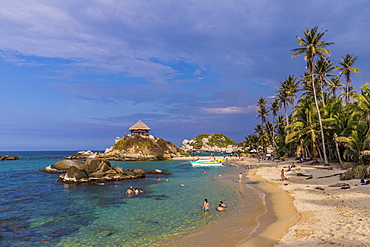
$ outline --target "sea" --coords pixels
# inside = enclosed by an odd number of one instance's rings
[[[145,170],[159,169],[172,174],[167,176],[160,174],[161,182],[156,181],[158,175],[148,175],[142,179],[134,179],[101,183],[65,184],[56,181],[60,174],[49,174],[41,171],[46,167],[78,151],[39,151],[23,152],[0,152],[0,155],[17,155],[20,160],[0,161],[0,247],[21,246],[157,246],[169,239],[200,229],[224,216],[212,208],[206,215],[202,210],[204,199],[208,200],[215,208],[221,200],[231,208],[238,202],[239,196],[235,189],[219,181],[215,178],[229,171],[234,166],[214,167],[192,167],[188,161],[113,162],[110,166],[119,166],[126,170],[132,168],[139,168]],[[129,196],[124,192],[130,187],[142,189],[142,193]],[[165,182],[166,176],[170,181]],[[206,174],[201,173],[206,170]]]

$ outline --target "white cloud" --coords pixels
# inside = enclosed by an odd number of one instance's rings
[[[234,107],[215,108],[206,108],[204,107],[200,109],[203,110],[203,111],[214,114],[239,114],[243,113],[244,114],[252,112],[256,110],[257,109],[255,105],[251,105],[247,107],[238,107],[232,106]]]

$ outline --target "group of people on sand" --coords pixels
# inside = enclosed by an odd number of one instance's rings
[[[126,194],[128,195],[132,195],[134,194],[138,195],[139,193],[143,193],[143,190],[141,189],[135,188],[135,189],[131,186],[126,190]]]
[[[205,199],[203,205],[202,209],[205,211],[209,211],[210,207],[210,205],[207,199]],[[223,211],[226,207],[226,205],[222,202],[224,201],[220,201],[220,202],[217,208],[215,209],[219,212]]]

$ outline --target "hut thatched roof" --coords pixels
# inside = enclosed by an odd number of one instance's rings
[[[140,120],[138,122],[129,128],[130,132],[132,130],[146,130],[148,131],[152,128],[150,128],[144,123]]]

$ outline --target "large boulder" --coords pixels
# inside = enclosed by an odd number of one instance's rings
[[[111,166],[109,161],[101,159],[88,159],[84,162],[87,164],[87,168],[86,173],[89,174],[94,172],[98,170],[105,171],[111,169]]]
[[[89,174],[89,178],[101,178],[106,174],[104,172],[100,171],[96,171],[94,172]]]
[[[49,173],[63,173],[67,172],[68,169],[73,166],[77,168],[77,169],[81,171],[85,171],[86,169],[86,163],[82,161],[78,160],[61,160],[45,168],[43,171]]]
[[[80,170],[76,167],[75,166],[71,166],[66,173],[64,177],[64,180],[67,181],[77,182],[77,181],[88,177],[85,172]]]
[[[57,162],[43,170],[50,173],[50,169],[61,171],[65,171],[60,176],[58,182],[71,183],[98,182],[97,181],[101,182],[117,180],[131,179],[144,178],[146,174],[161,174],[170,175],[170,173],[157,169],[152,170],[146,173],[143,169],[129,169],[125,171],[120,167],[117,166],[111,167],[110,162],[102,159],[88,159],[86,162],[78,160],[64,160]]]
[[[107,163],[103,162],[101,163],[100,164],[98,168],[99,171],[105,172],[109,170],[111,170],[110,164],[109,166]]]

